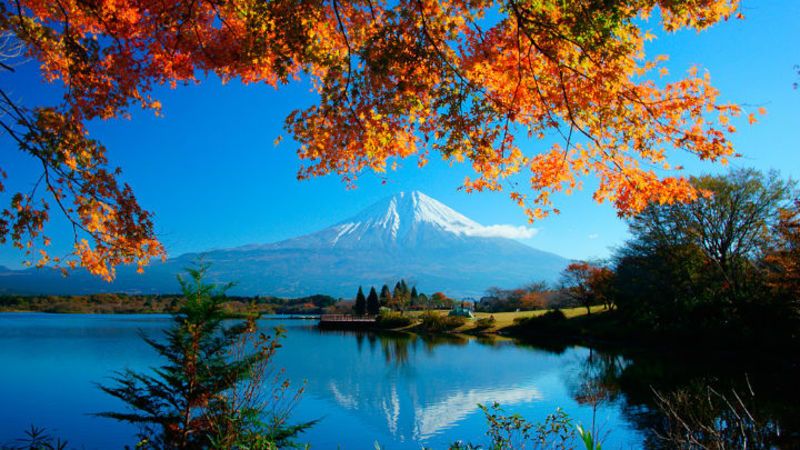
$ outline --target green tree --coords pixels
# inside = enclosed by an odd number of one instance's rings
[[[392,295],[392,305],[393,309],[399,310],[403,310],[410,302],[411,295],[406,282],[403,278],[397,282],[394,288]]]
[[[419,295],[417,290],[415,286],[413,286],[410,295],[410,304],[413,308],[414,307],[419,305]]]
[[[355,301],[354,308],[355,314],[361,316],[365,314],[367,309],[366,300],[361,285],[358,290],[357,295]]]
[[[231,285],[219,286],[204,284],[203,278],[208,266],[202,266],[189,270],[189,280],[179,277],[184,299],[179,311],[173,315],[173,326],[165,332],[165,340],[143,338],[164,359],[165,363],[148,374],[125,369],[114,377],[115,386],[99,386],[102,390],[126,403],[129,408],[124,412],[104,412],[97,415],[139,425],[140,448],[196,449],[201,448],[268,448],[290,445],[292,437],[313,424],[288,425],[288,416],[303,389],[291,392],[288,380],[283,379],[282,372],[271,369],[270,362],[279,347],[280,328],[271,336],[258,331],[254,318],[232,324],[222,322],[226,317],[222,309],[224,293]]]
[[[422,293],[421,293],[418,298],[419,298],[419,304],[425,308],[425,309],[429,309],[431,308],[431,304],[430,300],[426,294]]]
[[[380,304],[378,296],[376,290],[372,286],[370,292],[367,298],[366,306],[368,314],[373,315],[377,315],[380,311]]]
[[[794,182],[782,180],[776,172],[764,174],[754,169],[740,169],[723,176],[703,176],[690,179],[694,187],[711,195],[687,204],[661,205],[651,206],[631,221],[631,232],[636,236],[645,237],[659,243],[697,246],[710,264],[709,268],[726,287],[723,295],[728,302],[735,302],[749,295],[744,284],[748,278],[747,273],[752,267],[752,261],[758,257],[770,240],[771,228],[779,219],[779,211],[787,206],[794,190]]]
[[[774,228],[795,194],[795,182],[781,179],[775,171],[765,174],[753,169],[739,169],[722,176],[703,176],[690,179],[694,187],[708,194],[688,204],[663,205],[653,204],[629,221],[632,238],[617,254],[615,291],[618,308],[630,319],[647,322],[647,326],[709,330],[716,326],[734,329],[759,321],[768,322],[763,316],[768,312],[769,296],[763,268],[760,263],[772,240]],[[780,315],[776,310],[769,315]]]
[[[389,288],[386,284],[384,284],[381,289],[379,300],[380,300],[380,306],[389,306],[392,300],[392,295]]]

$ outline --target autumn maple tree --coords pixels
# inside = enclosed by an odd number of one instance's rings
[[[764,259],[767,270],[767,283],[777,295],[790,300],[794,306],[794,314],[800,315],[800,199],[796,199],[791,206],[781,208],[778,221],[772,229],[772,241]]]
[[[210,72],[223,79],[280,86],[298,79],[309,80],[319,96],[316,104],[288,115],[285,127],[298,144],[298,155],[305,163],[298,178],[336,173],[351,184],[363,169],[383,172],[409,156],[423,166],[432,154],[472,165],[475,175],[464,180],[465,191],[506,189],[532,220],[554,211],[551,194],[578,188],[584,176],[595,175],[600,181],[594,199],[613,203],[621,215],[636,213],[652,202],[692,201],[699,193],[668,163],[668,152],[687,151],[704,160],[723,160],[735,153],[727,136],[736,130],[730,121],[743,112],[738,106],[720,102],[707,74],[692,68],[685,77],[666,83],[665,56],[645,57],[645,42],[654,36],[642,28],[649,16],[657,17],[666,32],[686,28],[700,30],[738,14],[738,0],[352,0],[199,0],[190,2],[151,0],[5,0],[0,3],[0,29],[7,45],[19,51],[3,51],[3,70],[13,70],[12,59],[33,58],[45,80],[63,85],[63,101],[54,106],[20,105],[2,93],[2,127],[21,150],[41,161],[43,176],[38,191],[13,194],[0,220],[0,238],[20,247],[36,248],[52,202],[75,224],[75,252],[66,260],[110,279],[117,263],[143,263],[164,253],[153,232],[151,218],[106,160],[105,149],[86,134],[86,121],[123,117],[136,107],[161,110],[152,88],[202,81]],[[42,248],[41,265],[54,261]]]
[[[583,261],[578,261],[569,264],[561,274],[560,292],[563,297],[586,308],[587,314],[591,314],[591,306],[602,304],[609,310],[613,305],[611,293],[613,286],[614,273],[610,268]]]

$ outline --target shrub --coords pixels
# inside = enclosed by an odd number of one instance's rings
[[[382,311],[377,319],[377,323],[378,327],[387,329],[400,328],[404,327],[409,326],[412,322],[411,318],[404,316],[397,312],[387,311]]]
[[[483,318],[477,319],[475,329],[479,330],[483,330],[491,328],[495,325],[496,321],[493,315]]]
[[[457,316],[445,316],[432,311],[427,311],[421,315],[421,321],[420,328],[425,331],[430,332],[441,332],[450,331],[459,327],[465,324],[467,319],[465,317]]]
[[[560,309],[554,309],[546,312],[540,316],[520,318],[516,318],[513,323],[517,326],[522,327],[531,332],[542,333],[547,333],[553,330],[561,329],[567,323],[567,318]]]

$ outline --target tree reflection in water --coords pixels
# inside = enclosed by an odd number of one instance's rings
[[[353,406],[373,417],[383,417],[392,435],[417,440],[438,433],[477,411],[476,403],[497,400],[508,405],[542,399],[533,369],[543,374],[561,361],[556,356],[576,355],[565,371],[568,393],[577,404],[590,407],[592,423],[582,424],[596,436],[609,436],[612,442],[614,433],[624,433],[619,424],[597,423],[595,413],[606,406],[621,411],[624,421],[643,435],[645,447],[656,449],[675,447],[663,439],[669,432],[669,422],[659,408],[655,392],[667,398],[697,398],[696,404],[707,408],[701,414],[716,421],[724,420],[728,413],[723,402],[701,402],[700,394],[707,393],[709,386],[719,392],[748,392],[747,378],[756,395],[747,410],[781,434],[782,448],[800,448],[797,438],[800,427],[800,416],[796,405],[800,404],[800,396],[791,384],[797,372],[753,359],[731,358],[724,360],[707,355],[690,356],[661,352],[597,349],[576,352],[576,347],[559,342],[521,343],[502,338],[472,337],[456,335],[419,335],[411,333],[340,332],[326,331],[326,333],[342,333],[354,336],[357,352],[380,352],[386,368],[393,368],[411,376],[411,382],[400,389],[395,375],[390,370],[382,375],[373,368],[371,377],[381,377],[372,388],[374,392],[348,392]],[[448,380],[425,377],[416,382],[414,372],[422,370],[421,364],[432,363],[433,359],[422,359],[422,355],[433,355],[441,347],[466,346],[471,343],[484,347],[512,346],[530,350],[532,359],[519,360],[519,367],[505,366],[494,372],[491,378]],[[445,354],[469,360],[472,356],[446,349]],[[439,361],[437,367],[465,363],[461,361]],[[336,380],[335,384],[345,395],[348,383]],[[532,364],[531,369],[522,369],[533,360],[543,360]],[[370,350],[363,347],[366,339]],[[358,367],[360,373],[369,369]],[[538,417],[527,417],[533,422]]]
[[[572,395],[578,403],[591,406],[594,413],[600,404],[618,402],[628,422],[645,434],[645,447],[652,449],[693,448],[772,448],[800,448],[800,396],[791,384],[797,377],[796,368],[785,367],[776,371],[776,365],[785,363],[747,358],[716,358],[706,355],[628,353],[590,350],[588,357],[578,363],[574,379],[570,381]],[[602,424],[591,423],[601,433],[613,433],[615,430],[602,430]]]

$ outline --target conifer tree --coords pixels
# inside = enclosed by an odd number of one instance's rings
[[[367,309],[366,299],[363,292],[362,287],[360,286],[357,294],[355,302],[354,307],[355,314],[361,316],[365,314]]]
[[[374,287],[372,287],[368,296],[366,304],[368,314],[373,315],[377,315],[380,311],[380,304],[378,296],[376,291]]]
[[[407,294],[409,291],[408,286],[405,280],[403,279],[400,280],[400,285],[401,291],[403,294]]]
[[[254,318],[234,324],[222,322],[227,317],[222,308],[224,293],[230,286],[219,287],[202,282],[207,266],[188,270],[190,280],[179,278],[184,297],[180,308],[173,316],[173,325],[165,333],[165,339],[143,338],[166,362],[149,373],[127,369],[114,376],[115,386],[99,386],[103,391],[123,401],[129,407],[123,412],[104,412],[97,415],[135,424],[140,427],[138,449],[281,448],[291,444],[290,439],[313,424],[287,425],[287,418],[303,389],[291,394],[288,380],[283,379],[281,372],[270,368],[270,361],[279,347],[280,328],[272,337],[258,331]]]
[[[417,291],[415,286],[413,286],[410,295],[410,302],[412,306],[416,306],[419,302],[419,295]]]
[[[380,306],[387,306],[391,303],[392,299],[392,295],[390,291],[388,285],[384,284],[381,289],[379,300],[380,300]]]

